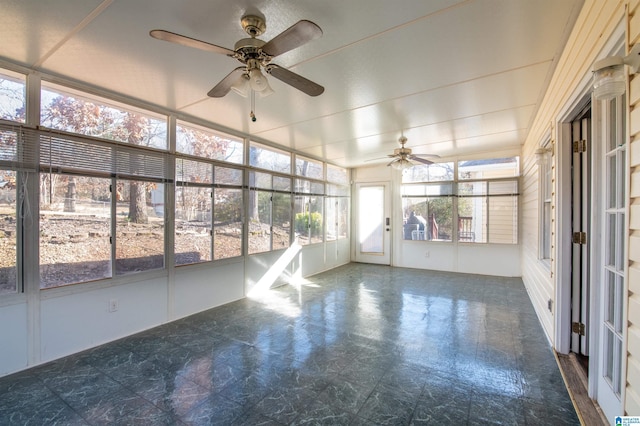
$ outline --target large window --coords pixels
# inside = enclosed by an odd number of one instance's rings
[[[18,284],[17,275],[17,212],[16,198],[17,174],[14,170],[0,169],[0,295],[10,293],[16,293]]]
[[[104,139],[112,140],[129,144],[161,149],[167,149],[167,124],[166,117],[153,116],[149,113],[135,110],[131,107],[121,105],[96,97],[91,98],[86,95],[48,83],[43,83],[41,93],[41,112],[40,124],[49,128]]]
[[[539,249],[539,255],[540,259],[549,260],[551,256],[552,226],[551,213],[552,201],[552,160],[551,145],[549,140],[539,150],[536,154],[538,165],[539,189]]]
[[[156,118],[150,118],[125,110],[120,110],[99,99],[90,101],[64,92],[58,88],[54,94],[43,87],[42,121],[48,126],[71,133],[44,131],[40,133],[40,207],[42,215],[40,226],[40,271],[42,288],[77,283],[164,267],[164,232],[165,226],[164,185],[169,176],[166,166],[166,154],[143,147],[149,145],[160,147],[167,145],[159,140],[163,125],[166,138],[166,119],[161,127]],[[103,139],[113,139],[127,144],[110,142]],[[86,135],[101,136],[96,139]]]
[[[175,257],[176,265],[190,264],[233,257],[242,255],[242,211],[243,207],[242,170],[218,166],[208,163],[179,158],[176,162],[176,171]]]
[[[250,172],[249,195],[249,235],[248,242],[249,246],[248,253],[251,254],[280,249],[289,247],[291,238],[291,178],[283,177],[260,172]]]
[[[244,144],[242,139],[221,132],[217,132],[204,128],[178,121],[176,132],[176,151],[182,153],[199,157],[239,164],[244,164],[244,153],[243,148]]]
[[[11,73],[3,70],[0,74],[0,119],[25,123],[26,103],[26,91],[25,76],[17,73]]]
[[[111,179],[60,174],[42,173],[40,185],[40,282],[42,288],[46,288],[107,278],[112,276],[111,253]]]
[[[408,240],[453,241],[476,243],[493,243],[516,244],[518,240],[518,183],[519,165],[517,157],[508,158],[463,161],[456,163],[441,163],[417,166],[404,170],[402,191],[404,220],[403,227],[403,239]],[[456,165],[458,173],[453,173]]]
[[[37,258],[41,288],[45,289],[107,279],[130,274],[166,268],[167,253],[180,266],[288,248],[295,237],[303,245],[348,238],[350,188],[347,170],[323,162],[178,119],[171,127],[167,116],[50,82],[40,81],[39,92],[27,94],[27,78],[23,74],[2,70],[0,76],[0,295],[23,292],[22,274],[25,252],[24,241],[37,240]],[[33,123],[27,121],[27,99],[39,98],[40,117]],[[22,220],[37,211],[32,227],[23,226]],[[167,238],[167,228],[175,230],[173,238]],[[169,129],[175,129],[174,138],[170,138]],[[37,195],[37,206],[30,205]]]
[[[324,184],[303,179],[296,179],[295,195],[295,204],[294,208],[295,214],[295,231],[299,244],[304,245],[323,242],[323,214]]]

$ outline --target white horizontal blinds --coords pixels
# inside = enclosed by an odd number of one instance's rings
[[[37,131],[20,126],[0,124],[0,166],[4,169],[26,171],[35,171],[37,167],[37,154],[38,138]]]
[[[192,160],[181,158],[176,158],[176,181],[185,184],[213,184],[213,165],[208,163]]]
[[[73,173],[83,172],[84,173],[91,172],[101,175],[107,175],[121,178],[163,180],[168,181],[171,177],[167,164],[167,157],[166,153],[141,147],[129,146],[63,133],[48,131],[40,131],[40,166],[43,171],[49,171]]]

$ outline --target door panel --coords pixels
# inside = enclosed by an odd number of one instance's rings
[[[589,246],[590,238],[587,232],[590,228],[590,178],[589,171],[591,143],[591,124],[590,109],[587,109],[581,116],[572,123],[572,140],[573,144],[572,169],[572,233],[574,237],[572,249],[572,307],[571,311],[572,327],[571,351],[584,356],[589,356],[589,297],[590,289],[589,266]],[[580,238],[580,233],[584,233],[584,238]]]
[[[356,184],[357,195],[356,207],[357,211],[356,220],[356,262],[390,265],[390,252],[391,230],[389,185],[385,183],[374,183],[370,184]]]

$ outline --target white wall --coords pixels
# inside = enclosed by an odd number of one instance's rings
[[[288,283],[294,273],[303,278],[349,262],[350,239],[305,246],[291,251],[282,250],[211,263],[185,266],[109,280],[38,291],[31,296],[21,295],[0,305],[0,377],[77,352],[208,309],[243,298],[255,285],[269,275],[275,264],[278,271],[271,285]],[[112,301],[116,301],[118,306],[112,313],[109,308]]]

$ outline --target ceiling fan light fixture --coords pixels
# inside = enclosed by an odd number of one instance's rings
[[[253,68],[249,70],[250,84],[252,89],[257,92],[261,92],[266,89],[270,87],[266,78],[262,73],[259,68]]]
[[[391,163],[391,167],[397,170],[403,170],[414,166],[414,164],[409,160],[405,158],[400,158],[395,161]]]
[[[251,91],[250,80],[249,75],[245,73],[240,76],[237,80],[231,87],[232,90],[241,96],[246,98],[249,94],[250,89]]]

